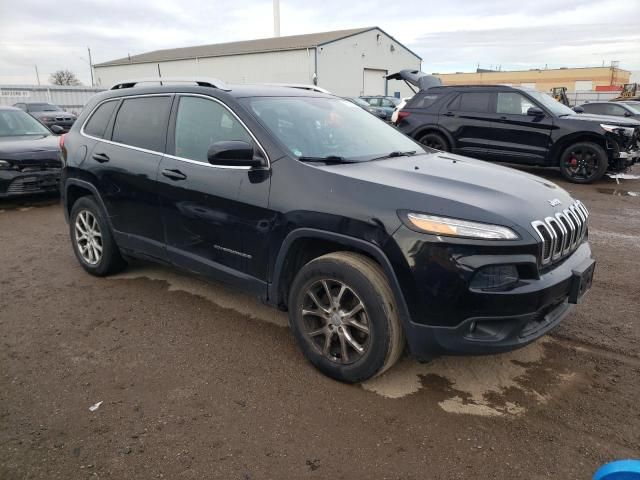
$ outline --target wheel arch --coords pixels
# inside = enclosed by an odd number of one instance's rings
[[[399,317],[405,325],[409,318],[408,308],[398,280],[390,261],[380,247],[364,240],[337,233],[310,228],[300,228],[291,232],[286,236],[278,253],[273,270],[272,281],[269,285],[268,296],[269,302],[283,309],[287,309],[289,287],[300,267],[315,258],[333,251],[351,251],[365,255],[379,264],[388,280],[399,310]]]
[[[68,220],[74,203],[80,198],[86,196],[93,196],[106,214],[107,211],[103,201],[96,187],[89,182],[74,178],[70,178],[65,181],[63,195],[63,203],[65,218]],[[107,221],[110,223],[109,215],[106,215]]]
[[[581,142],[592,142],[597,144],[603,148],[608,155],[607,141],[605,137],[596,133],[586,131],[588,132],[577,132],[563,137],[557,141],[555,143],[551,151],[550,160],[551,165],[555,166],[559,165],[561,155],[570,145]]]

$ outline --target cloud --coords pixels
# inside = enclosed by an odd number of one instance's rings
[[[483,66],[501,65],[505,68],[531,68],[543,66],[584,66],[619,60],[623,68],[640,69],[640,56],[636,53],[640,38],[636,20],[640,17],[640,2],[612,0],[538,0],[534,2],[516,2],[504,0],[449,0],[445,2],[426,2],[375,0],[355,2],[328,0],[313,3],[302,0],[281,0],[281,30],[284,35],[378,25],[424,58],[424,71],[470,71],[479,63]],[[177,2],[166,0],[99,0],[69,1],[64,4],[41,0],[22,0],[3,8],[0,17],[0,83],[34,83],[36,64],[45,83],[50,72],[60,68],[68,68],[76,72],[84,83],[89,83],[87,46],[91,47],[94,63],[159,49],[267,37],[272,34],[272,0],[248,0],[240,2],[230,0]]]

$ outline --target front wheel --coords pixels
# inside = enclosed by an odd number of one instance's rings
[[[578,142],[568,147],[562,154],[560,160],[560,171],[564,178],[571,182],[583,184],[590,183],[599,179],[604,175],[608,167],[608,156],[604,149],[598,144],[591,142]]]
[[[327,376],[346,383],[360,382],[379,374],[392,366],[399,359],[404,347],[404,334],[398,315],[395,299],[386,277],[378,264],[367,257],[350,252],[335,252],[318,258],[305,265],[298,273],[291,287],[289,301],[289,320],[294,335],[301,349],[309,361]]]

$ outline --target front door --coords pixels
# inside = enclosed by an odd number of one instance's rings
[[[168,254],[171,261],[181,267],[264,294],[266,290],[267,266],[267,239],[271,222],[268,206],[270,179],[268,170],[255,171],[245,167],[227,167],[209,164],[206,150],[215,142],[227,140],[242,140],[253,144],[255,149],[261,149],[238,117],[225,105],[214,98],[183,94],[176,101],[172,115],[167,152],[160,163],[159,192]]]
[[[530,107],[539,107],[533,101],[519,92],[506,91],[497,93],[496,113],[487,138],[487,154],[489,159],[501,161],[532,164],[544,164],[550,144],[550,137],[553,126],[553,119],[549,115],[539,116],[531,116],[526,114]]]

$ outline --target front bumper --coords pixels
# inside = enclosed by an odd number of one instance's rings
[[[522,279],[515,287],[505,290],[474,290],[469,287],[469,281],[473,276],[474,268],[469,268],[473,260],[478,268],[485,264],[516,264],[526,266],[529,259],[535,263],[536,255],[523,255],[520,251],[505,255],[504,249],[500,255],[477,255],[451,245],[424,248],[425,254],[413,259],[413,277],[422,307],[411,312],[412,318],[405,320],[406,337],[411,353],[420,359],[428,359],[440,355],[489,354],[509,351],[529,344],[556,327],[574,306],[569,302],[576,284],[576,272],[582,271],[593,262],[588,242],[583,242],[571,255],[535,275]],[[529,264],[531,269],[536,268],[535,264]],[[447,257],[456,261],[444,261]]]
[[[59,192],[60,184],[60,169],[48,169],[44,170],[23,172],[14,170],[0,170],[0,198],[4,198],[24,195],[44,193],[55,193]]]

